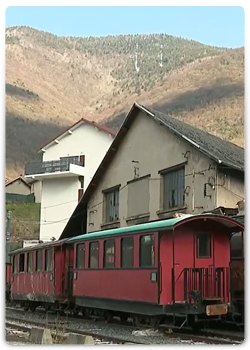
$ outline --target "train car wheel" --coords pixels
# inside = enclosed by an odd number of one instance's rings
[[[31,312],[34,312],[36,309],[36,305],[32,304],[31,304],[29,308]]]
[[[123,321],[125,323],[127,321],[128,317],[125,313],[124,315],[120,315],[120,319],[122,323]]]
[[[103,315],[104,319],[106,323],[110,322],[113,318],[113,314],[111,312],[107,311],[105,311]]]

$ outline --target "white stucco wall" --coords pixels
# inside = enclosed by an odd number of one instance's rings
[[[82,155],[85,155],[85,169],[84,184],[86,189],[92,177],[104,156],[110,145],[113,139],[113,137],[103,131],[101,131],[95,127],[87,124],[82,124],[76,129],[72,131],[72,134],[69,134],[61,139],[58,144],[54,144],[47,149],[43,155],[43,161],[58,160],[62,157]]]
[[[43,181],[42,194],[41,206],[40,229],[40,239],[43,241],[49,240],[50,238],[54,237],[58,239],[67,222],[67,218],[70,217],[78,202],[78,198],[77,198],[79,182],[77,177],[72,177],[70,178],[57,179],[53,179]]]
[[[42,182],[40,229],[40,239],[44,241],[48,240],[52,237],[59,238],[68,220],[72,214],[78,202],[78,189],[80,189],[80,183],[78,175],[67,177],[63,177],[58,174],[57,178],[49,179],[44,178]],[[44,152],[42,161],[58,160],[62,157],[85,155],[84,180],[84,189],[85,191],[94,174],[113,140],[112,136],[88,124],[83,124],[71,133],[62,138],[59,142],[52,145]]]

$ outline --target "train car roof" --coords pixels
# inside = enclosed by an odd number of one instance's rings
[[[215,222],[219,222],[226,227],[232,230],[240,231],[242,228],[244,231],[244,225],[238,221],[228,217],[221,215],[208,213],[206,214],[188,215],[183,217],[179,217],[165,220],[161,220],[142,224],[119,228],[115,229],[105,230],[79,235],[72,238],[67,238],[57,241],[43,243],[32,246],[21,248],[11,251],[9,255],[46,248],[61,245],[66,243],[71,244],[75,242],[83,240],[99,238],[111,236],[116,236],[129,233],[134,234],[141,232],[145,232],[162,231],[168,229],[173,229],[185,223],[197,220],[207,219],[211,220]]]
[[[28,246],[24,248],[19,248],[10,252],[9,255],[11,255],[22,252],[30,251],[39,249],[48,248],[55,246],[61,245],[65,243],[69,240],[67,238],[65,239],[61,239],[63,240],[49,242],[36,244],[37,245]]]
[[[208,213],[206,214],[202,214],[192,215],[164,220],[157,221],[125,227],[107,230],[99,231],[81,235],[68,239],[67,243],[71,243],[82,240],[96,238],[100,238],[109,236],[113,236],[130,233],[135,233],[149,231],[161,231],[165,229],[173,229],[182,224],[196,220],[207,219],[219,222],[223,225],[229,228],[234,229],[240,230],[240,228],[244,228],[242,224],[237,221],[222,215]]]

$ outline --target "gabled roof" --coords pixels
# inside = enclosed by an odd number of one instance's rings
[[[85,123],[99,129],[101,131],[103,131],[109,134],[114,137],[116,135],[116,131],[105,126],[97,123],[93,121],[90,121],[84,118],[81,118],[81,119],[71,126],[66,129],[61,133],[45,144],[37,151],[39,152],[43,151],[42,150],[47,148],[55,142],[55,140],[59,140],[61,139],[69,133],[80,126],[81,125]]]
[[[139,108],[144,109],[146,113],[150,113],[153,118],[158,122],[161,123],[179,136],[187,141],[193,146],[214,160],[219,164],[223,164],[227,166],[244,172],[244,148],[238,146],[234,144],[204,131],[200,129],[185,123],[175,118],[170,117],[160,112],[151,109],[138,106]]]
[[[136,117],[139,111],[144,112],[145,116],[152,118],[161,125],[180,137],[197,149],[219,164],[244,172],[244,149],[229,142],[221,139],[195,127],[187,124],[177,119],[168,116],[155,110],[144,107],[136,103],[134,103],[103,159],[81,199],[63,231],[60,238],[69,237],[71,230],[75,230],[78,227],[81,214],[87,207],[87,203],[93,191],[101,180],[104,175],[107,168],[118,149],[120,144],[125,137],[128,131]]]
[[[7,182],[6,184],[5,182],[5,187],[6,187],[11,184],[18,180],[22,181],[26,186],[30,188],[31,186],[20,176],[16,178]]]

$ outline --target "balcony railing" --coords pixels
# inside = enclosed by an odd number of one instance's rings
[[[59,160],[48,161],[42,162],[37,162],[29,163],[25,165],[25,175],[30,175],[41,174],[59,172],[69,171],[70,167],[70,164],[79,165],[79,166],[83,166],[82,162],[80,161],[79,157],[69,157],[71,158],[66,158]]]

